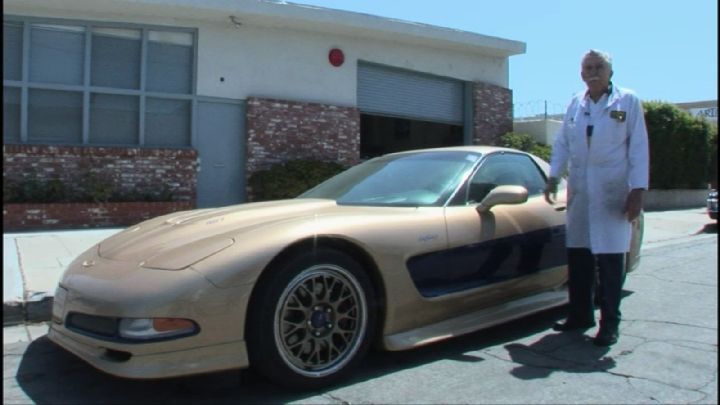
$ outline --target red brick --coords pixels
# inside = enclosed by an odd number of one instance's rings
[[[85,203],[53,204],[4,204],[3,211],[3,226],[6,231],[16,231],[106,227],[130,226],[143,220],[170,213],[194,208],[194,204],[188,201],[183,202],[101,203],[103,204]]]

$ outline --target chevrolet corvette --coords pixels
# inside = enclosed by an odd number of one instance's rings
[[[346,377],[373,345],[387,351],[405,350],[476,331],[567,303],[565,239],[566,183],[562,181],[556,204],[548,204],[542,195],[549,164],[534,155],[508,148],[469,146],[398,152],[369,160],[345,171],[293,199],[242,204],[218,208],[178,212],[142,222],[104,240],[77,257],[65,270],[55,293],[49,339],[105,373],[128,378],[161,378],[249,367],[280,384],[307,389],[330,385]],[[636,223],[626,270],[637,268],[643,226],[641,217]]]

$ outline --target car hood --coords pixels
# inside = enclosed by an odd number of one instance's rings
[[[276,222],[323,212],[337,207],[335,200],[315,199],[292,199],[258,203],[249,203],[213,209],[201,209],[172,214],[149,220],[127,229],[101,242],[97,251],[101,257],[114,260],[138,261],[152,264],[148,267],[176,269],[185,267],[228,247],[234,243],[238,235],[253,229]],[[159,266],[153,266],[152,262],[163,263]]]

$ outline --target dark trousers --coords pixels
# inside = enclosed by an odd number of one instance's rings
[[[600,327],[617,331],[621,318],[620,305],[622,289],[625,278],[625,254],[601,254],[593,255],[589,249],[581,248],[568,248],[569,290],[569,299],[570,303],[569,318],[581,321],[594,320],[594,302],[593,289],[599,296],[601,315]],[[599,285],[594,290],[597,270]]]

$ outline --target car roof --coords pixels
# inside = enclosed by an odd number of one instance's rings
[[[495,146],[483,145],[471,145],[467,146],[456,146],[435,148],[417,149],[405,151],[386,154],[385,156],[393,156],[405,154],[413,154],[431,152],[444,152],[448,151],[467,152],[471,152],[484,155],[495,152],[504,151],[526,153],[515,149]]]

